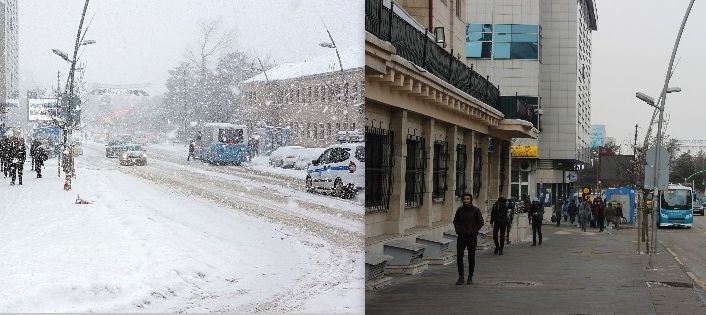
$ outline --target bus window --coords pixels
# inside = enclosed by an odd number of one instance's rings
[[[661,208],[667,210],[691,209],[692,205],[692,198],[690,190],[666,190],[662,193],[661,204]]]
[[[223,143],[234,144],[240,144],[244,143],[243,133],[243,129],[219,129],[218,134],[219,142]]]

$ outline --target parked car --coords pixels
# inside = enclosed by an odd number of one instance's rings
[[[293,168],[299,170],[304,170],[310,165],[312,161],[318,158],[327,148],[305,148],[298,151],[299,155],[294,164]]]
[[[147,157],[146,152],[141,145],[133,144],[129,144],[124,146],[125,151],[121,154],[119,159],[120,165],[139,165],[144,166],[147,162]]]
[[[299,155],[297,152],[305,148],[301,146],[284,146],[276,149],[270,153],[269,162],[270,165],[275,167],[290,168],[294,167],[294,165]]]
[[[697,198],[693,204],[693,211],[695,216],[697,213],[703,216],[704,216],[705,212],[704,209],[706,206],[706,197],[700,197],[702,198]]]
[[[315,160],[307,167],[306,186],[308,192],[323,191],[342,198],[351,198],[360,190],[364,190],[365,176],[365,149],[363,141],[356,143],[346,143],[331,145]]]

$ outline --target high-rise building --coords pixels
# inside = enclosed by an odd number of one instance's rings
[[[594,0],[561,1],[557,0],[469,0],[467,6],[466,50],[467,60],[479,73],[490,76],[491,80],[499,85],[501,96],[518,96],[531,105],[540,116],[540,135],[538,140],[524,139],[513,142],[513,157],[511,193],[514,198],[524,194],[545,198],[546,204],[571,193],[571,184],[566,182],[566,173],[580,168],[580,164],[588,162],[591,142],[591,52],[592,32],[597,30],[597,12]]]
[[[0,126],[6,123],[8,107],[17,107],[19,95],[18,82],[18,35],[17,12],[17,0],[0,0],[0,80],[3,82],[0,85]]]

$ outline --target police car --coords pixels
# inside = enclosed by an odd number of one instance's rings
[[[360,190],[364,189],[365,177],[365,151],[364,142],[354,142],[352,143],[342,143],[329,146],[317,159],[313,160],[307,168],[306,185],[307,191],[312,192],[318,191],[327,192],[335,196],[343,198],[351,198]]]

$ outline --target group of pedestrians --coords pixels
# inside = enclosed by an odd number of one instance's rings
[[[27,158],[27,150],[24,138],[15,136],[5,137],[0,138],[0,168],[5,178],[10,177],[10,185],[23,184],[24,164]],[[32,170],[37,171],[37,178],[42,178],[41,171],[48,157],[45,149],[41,146],[37,140],[34,140],[30,148],[30,156],[32,160]]]
[[[612,201],[606,203],[602,198],[594,198],[592,203],[587,200],[581,201],[577,199],[573,200],[568,199],[563,201],[559,200],[554,208],[554,214],[552,219],[556,224],[558,228],[562,221],[574,224],[583,231],[587,232],[587,227],[596,228],[601,232],[607,230],[608,234],[612,234],[612,228],[619,229],[621,221],[624,217],[623,211],[621,203]]]

